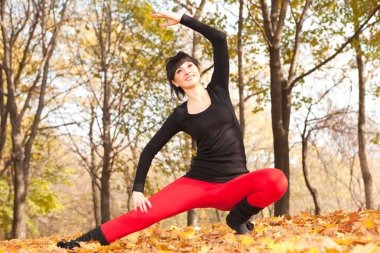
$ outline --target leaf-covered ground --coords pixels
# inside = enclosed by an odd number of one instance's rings
[[[249,235],[234,235],[230,229],[224,224],[213,224],[203,228],[195,227],[172,227],[168,229],[161,229],[158,224],[137,233],[132,234],[107,246],[101,246],[97,243],[81,243],[82,247],[74,252],[209,252],[274,252],[283,253],[300,252],[315,253],[319,252],[328,253],[348,252],[361,253],[375,253],[380,252],[380,210],[368,210],[359,212],[351,212],[337,211],[326,215],[316,216],[305,213],[293,217],[287,216],[254,220],[255,230]],[[60,236],[55,236],[35,239],[0,241],[0,253],[8,252],[73,252],[55,247],[56,242],[63,238]]]

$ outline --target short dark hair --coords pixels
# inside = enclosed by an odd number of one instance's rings
[[[175,71],[185,62],[190,62],[194,63],[200,70],[200,64],[197,60],[186,53],[182,51],[179,51],[175,56],[169,57],[166,61],[166,66],[167,78],[169,82],[171,89],[171,93],[176,95],[178,99],[179,99],[183,98],[185,94],[184,90],[180,87],[176,87],[172,82],[172,80],[174,80]]]

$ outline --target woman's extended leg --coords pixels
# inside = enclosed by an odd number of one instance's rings
[[[209,182],[205,182],[189,179],[190,178],[181,177],[158,192],[150,197],[149,200],[152,205],[152,209],[148,208],[148,212],[144,213],[139,209],[136,211],[133,210],[122,215],[112,220],[101,225],[101,228],[108,242],[112,242],[120,238],[132,233],[143,229],[161,220],[200,206],[203,202],[202,200],[207,194]]]
[[[152,205],[152,208],[148,208],[148,212],[144,213],[139,209],[130,211],[118,217],[107,222],[76,239],[69,242],[63,241],[58,242],[58,247],[69,248],[78,247],[80,241],[98,240],[103,246],[134,232],[141,230],[161,220],[189,210],[200,207],[204,207],[208,205],[208,200],[207,196],[211,189],[216,185],[220,185],[220,183],[213,183],[191,179],[185,177],[181,177],[153,195],[149,199]]]
[[[143,213],[138,207],[137,211],[133,210],[119,216],[93,229],[75,240],[70,240],[69,242],[63,241],[58,242],[57,246],[64,248],[72,248],[80,246],[78,242],[84,242],[92,240],[98,240],[102,245],[106,245],[116,240],[132,233],[143,229],[161,220],[200,206],[208,191],[209,191],[210,185],[214,185],[214,183],[199,181],[183,177],[181,177],[165,187],[149,198],[152,208],[148,208],[148,213]]]

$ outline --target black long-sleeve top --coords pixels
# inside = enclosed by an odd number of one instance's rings
[[[248,172],[246,165],[246,157],[241,130],[230,99],[228,86],[229,80],[229,59],[227,42],[225,33],[208,26],[185,14],[181,18],[180,23],[202,34],[212,43],[213,49],[213,53],[214,69],[211,80],[206,89],[211,99],[211,104],[208,108],[201,112],[196,114],[189,114],[187,108],[187,101],[176,107],[166,120],[158,131],[152,138],[143,150],[139,160],[134,183],[132,191],[136,191],[143,192],[146,177],[152,161],[155,156],[170,139],[179,131],[183,131],[190,135],[196,142],[197,146],[197,154],[192,158],[190,169],[184,176],[190,178],[211,182],[226,182],[240,175]]]

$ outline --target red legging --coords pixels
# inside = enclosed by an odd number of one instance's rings
[[[209,182],[182,177],[171,183],[149,198],[153,208],[147,207],[148,213],[142,213],[140,209],[130,211],[116,218],[101,225],[101,229],[109,243],[132,233],[143,229],[161,220],[195,208],[216,208],[225,211],[229,211],[238,203],[247,196],[249,204],[256,207],[263,208],[271,204],[281,198],[286,191],[288,185],[288,181],[281,170],[268,168],[255,171],[242,175],[224,183]]]

